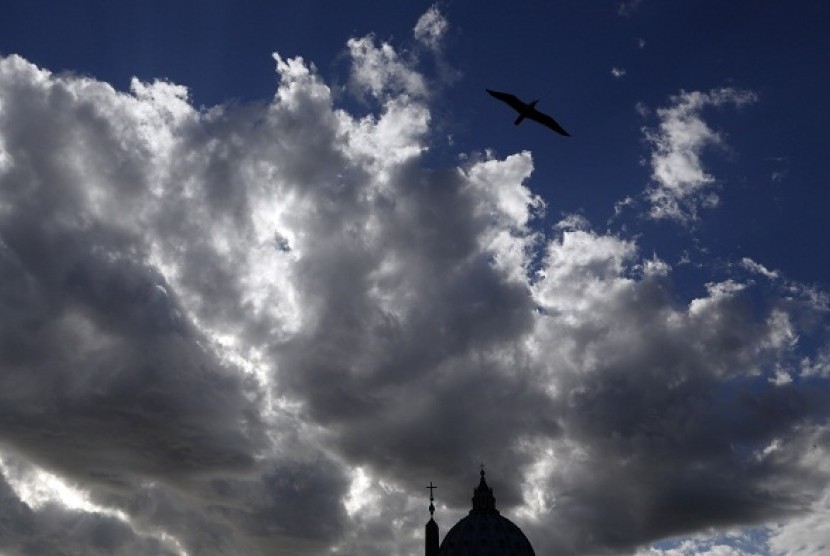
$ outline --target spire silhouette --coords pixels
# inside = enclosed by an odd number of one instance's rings
[[[434,520],[434,513],[435,512],[433,491],[437,488],[430,480],[430,484],[426,487],[430,492],[430,503],[428,508],[430,513],[430,518],[425,527],[425,556],[438,556],[439,552],[439,529],[437,524]]]
[[[470,513],[499,513],[495,506],[495,500],[492,488],[486,483],[484,466],[482,463],[480,473],[480,480],[479,484],[474,490],[474,494],[472,500],[472,508]]]

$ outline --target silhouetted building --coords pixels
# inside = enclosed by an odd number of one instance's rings
[[[434,509],[432,491],[434,487],[430,482],[430,518],[426,525],[425,556],[535,556],[535,552],[527,538],[518,526],[500,514],[496,507],[492,488],[487,485],[483,468],[479,484],[474,490],[471,511],[450,529],[439,546],[439,532],[437,523],[433,519]]]

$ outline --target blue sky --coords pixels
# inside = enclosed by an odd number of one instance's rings
[[[433,103],[441,133],[454,137],[452,148],[438,140],[431,154],[445,161],[462,152],[492,148],[503,154],[529,148],[536,154],[535,192],[558,199],[551,216],[583,210],[592,221],[608,218],[614,202],[627,196],[636,197],[649,182],[649,170],[632,163],[647,155],[641,128],[654,122],[637,115],[637,104],[656,109],[678,92],[733,87],[754,91],[759,100],[745,110],[710,110],[706,121],[725,136],[725,149],[704,152],[704,163],[716,180],[723,202],[695,231],[708,247],[729,256],[760,256],[771,268],[785,268],[800,281],[826,283],[830,276],[805,235],[819,237],[824,203],[816,201],[824,189],[824,145],[820,138],[830,118],[822,98],[828,76],[827,7],[820,3],[699,2],[694,4],[647,2],[549,5],[545,2],[478,4],[460,1],[441,6],[444,14],[453,23],[443,41],[443,62],[456,77],[440,85]],[[48,69],[91,75],[125,91],[133,75],[145,80],[164,78],[187,86],[195,106],[269,99],[276,84],[270,52],[304,56],[335,86],[342,81],[347,63],[343,56],[344,38],[372,33],[405,49],[413,47],[409,27],[430,3],[352,2],[340,8],[322,0],[292,4],[277,2],[84,2],[68,4],[36,1],[8,4],[0,50],[19,54]],[[542,97],[542,105],[575,128],[573,141],[554,141],[539,130],[502,128],[498,110],[481,91],[484,87],[509,89],[524,97]],[[676,238],[670,248],[689,247],[688,237]],[[616,78],[611,74],[615,67],[625,73]],[[652,235],[679,235],[667,230]]]
[[[5,553],[132,554],[420,554],[426,509],[424,484],[435,481],[442,534],[466,511],[482,460],[502,513],[520,524],[540,554],[711,555],[822,554],[829,542],[830,351],[826,211],[830,7],[823,2],[677,1],[577,2],[262,2],[34,2],[5,2],[0,27],[0,218],[0,400],[0,550]],[[509,91],[554,116],[573,136],[561,137],[530,121],[514,127],[515,114],[483,89]]]

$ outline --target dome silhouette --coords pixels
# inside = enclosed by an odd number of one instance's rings
[[[488,486],[482,469],[479,485],[474,489],[473,506],[470,512],[450,529],[439,546],[437,540],[437,526],[431,516],[427,528],[426,556],[536,556],[528,539],[517,525],[500,514],[496,507],[492,488]],[[431,498],[430,511],[434,511]]]

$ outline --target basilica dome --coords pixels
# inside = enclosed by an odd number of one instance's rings
[[[501,515],[495,506],[495,500],[492,489],[487,484],[482,469],[480,483],[474,491],[472,511],[448,531],[438,551],[438,556],[536,556],[528,539],[517,525]]]

